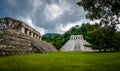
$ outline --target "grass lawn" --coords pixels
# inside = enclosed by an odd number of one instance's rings
[[[93,53],[77,52],[57,52],[53,53],[39,54],[29,54],[25,55],[11,56],[0,57],[0,71],[120,71],[120,52],[106,53]]]

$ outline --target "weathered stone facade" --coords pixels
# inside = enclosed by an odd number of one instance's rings
[[[34,29],[30,27],[30,26],[19,20],[18,20],[11,18],[7,17],[5,18],[1,18],[0,21],[0,55],[11,55],[22,54],[29,53],[42,52],[40,53],[46,52],[50,52],[57,51],[52,45],[46,42],[41,40],[41,36],[39,32],[38,32]]]
[[[92,48],[87,47],[84,45],[91,45],[85,40],[84,39],[82,35],[71,35],[70,40],[69,40],[61,47],[60,51],[93,51]]]

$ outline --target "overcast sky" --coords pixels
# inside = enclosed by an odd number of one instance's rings
[[[0,3],[0,18],[5,17],[10,17],[15,18],[21,20],[29,25],[38,31],[42,34],[49,33],[61,33],[61,34],[70,29],[70,27],[72,27],[76,25],[80,25],[84,22],[88,22],[89,21],[85,19],[85,14],[86,12],[80,7],[75,4],[81,0],[1,0]]]

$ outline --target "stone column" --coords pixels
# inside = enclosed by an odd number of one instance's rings
[[[37,35],[36,33],[36,37],[37,39]]]
[[[33,39],[35,37],[35,33],[33,31]]]
[[[33,37],[33,32],[31,32],[31,37]]]
[[[25,28],[23,27],[21,27],[21,32],[24,33],[25,33]]]
[[[36,33],[34,37],[36,38]]]
[[[39,39],[39,35],[37,35],[37,39]]]
[[[30,32],[28,29],[27,31],[27,35],[31,35],[29,34]]]

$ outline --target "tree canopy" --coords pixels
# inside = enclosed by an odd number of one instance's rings
[[[86,12],[87,10],[86,18],[90,19],[91,20],[97,20],[95,19],[101,20],[100,23],[101,25],[108,28],[108,27],[112,29],[109,29],[113,31],[117,30],[115,29],[117,24],[120,24],[120,0],[82,0],[76,4],[83,7]]]
[[[117,19],[114,21],[118,21],[115,23],[119,23],[118,17],[119,19],[120,15],[120,0],[82,0],[76,4],[83,7],[86,12],[87,10],[86,18],[93,20],[96,19],[106,18],[109,19],[107,18],[112,19]]]
[[[96,49],[96,47],[99,48],[104,48],[104,49],[109,48],[113,48],[117,47],[116,48],[117,50],[118,46],[116,47],[118,40],[116,38],[116,31],[117,33],[116,29],[117,31],[116,26],[118,24],[120,24],[120,0],[82,0],[76,4],[84,8],[85,11],[87,11],[86,18],[92,20],[100,20],[99,27],[95,29],[94,29],[91,31],[89,31],[87,38],[89,38],[89,40],[93,45]]]

